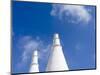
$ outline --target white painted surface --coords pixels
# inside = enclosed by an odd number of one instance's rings
[[[55,34],[54,37],[52,51],[51,52],[47,66],[46,71],[55,71],[68,70],[68,66],[65,59],[63,52],[62,47],[60,44],[59,34],[58,36],[58,34]]]
[[[38,51],[36,49],[33,54],[32,63],[31,62],[30,72],[39,72],[39,68],[38,61]]]
[[[53,45],[60,45],[59,35],[56,33],[54,36]]]

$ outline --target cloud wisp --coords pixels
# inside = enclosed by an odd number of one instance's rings
[[[47,56],[49,52],[47,52],[51,50],[50,49],[51,45],[49,44],[45,45],[45,42],[41,40],[40,39],[39,37],[35,39],[33,37],[29,36],[24,36],[20,38],[19,43],[19,48],[24,51],[22,51],[21,61],[17,63],[21,65],[19,66],[26,64],[29,59],[32,55],[33,51],[37,49],[39,52],[39,59],[43,60],[44,56]]]
[[[90,21],[91,17],[91,14],[87,11],[89,10],[84,7],[86,6],[72,5],[65,5],[57,4],[53,4],[52,7],[51,13],[50,11],[51,16],[58,17],[59,20],[64,21],[70,22],[73,23],[81,23],[79,22],[88,23]]]

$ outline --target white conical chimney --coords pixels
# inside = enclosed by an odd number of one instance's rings
[[[38,61],[38,52],[39,51],[35,50],[32,57],[32,61],[30,69],[30,72],[39,72],[39,68]]]
[[[54,36],[52,49],[50,50],[52,50],[50,55],[49,58],[47,66],[46,71],[57,71],[68,70],[68,66],[65,59],[62,49],[62,47],[60,43],[59,35],[57,34],[54,35]]]

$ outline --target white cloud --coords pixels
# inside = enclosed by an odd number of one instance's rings
[[[87,10],[84,6],[74,5],[63,5],[57,4],[53,4],[52,7],[51,13],[49,13],[53,16],[54,16],[58,17],[60,20],[71,21],[73,23],[77,23],[81,22],[88,23],[90,21],[91,17],[90,13],[88,12],[88,8]]]
[[[21,65],[19,66],[26,64],[24,63],[28,63],[27,62],[32,55],[33,51],[36,49],[40,50],[39,51],[39,59],[43,59],[46,54],[47,56],[48,51],[50,50],[50,46],[52,45],[48,44],[45,45],[44,41],[41,41],[39,37],[36,37],[36,39],[32,38],[34,37],[28,36],[24,36],[19,39],[19,44],[18,45],[20,50],[24,50],[22,52],[21,61],[17,63],[19,64],[17,65]]]
[[[18,62],[18,66],[20,64],[21,65],[27,62],[27,61],[31,55],[34,50],[39,46],[39,42],[38,42],[30,36],[24,36],[20,38],[18,44],[19,49],[22,50],[21,60]]]
[[[51,45],[49,43],[48,45],[44,46],[46,47],[42,46],[40,51],[39,52],[39,59],[44,60],[44,56],[46,61],[46,59],[47,59],[50,53],[51,49]]]

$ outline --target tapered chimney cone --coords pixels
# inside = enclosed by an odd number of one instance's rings
[[[60,43],[60,41],[59,34],[55,33],[57,34],[54,34],[53,43],[50,56],[49,57],[48,63],[47,66],[46,71],[57,71],[68,70],[68,66],[63,53],[62,47]]]
[[[39,68],[38,61],[38,52],[39,51],[35,50],[32,57],[32,61],[30,69],[30,72],[39,72]]]

